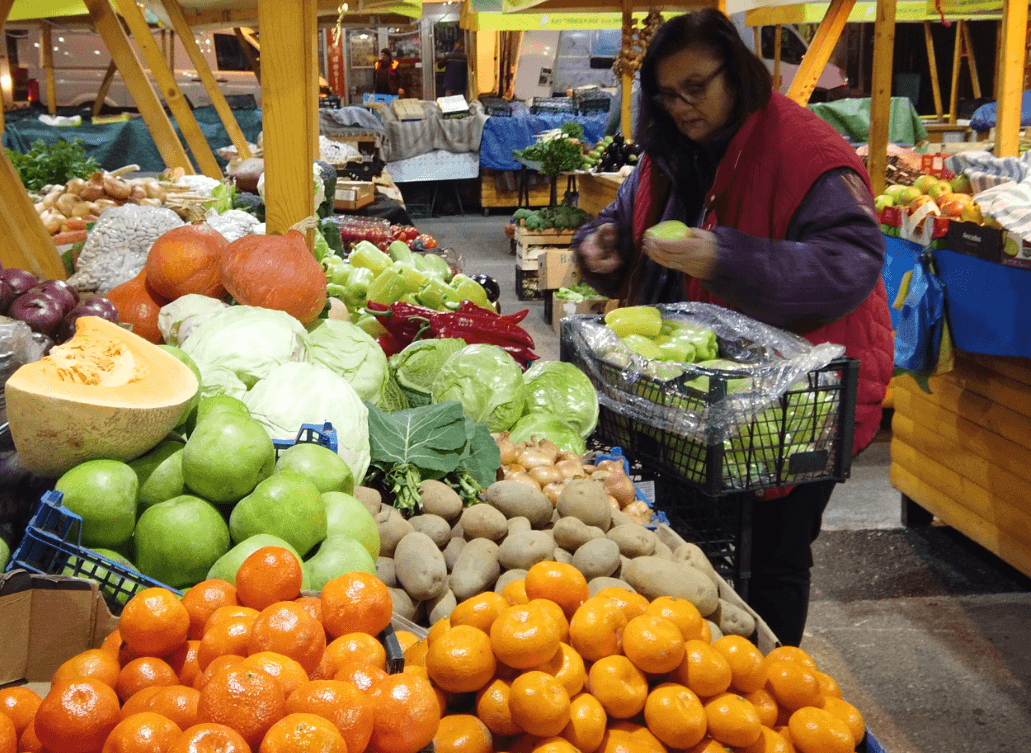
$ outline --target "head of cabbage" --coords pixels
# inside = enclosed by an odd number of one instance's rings
[[[546,411],[532,411],[521,417],[510,430],[509,439],[515,444],[531,440],[535,437],[538,441],[544,439],[551,441],[563,452],[572,452],[582,455],[587,451],[584,439],[576,430]]]
[[[550,415],[573,429],[582,437],[588,437],[597,425],[599,406],[596,389],[587,376],[573,364],[560,361],[535,363],[523,376],[526,387],[526,413],[536,412]]]
[[[388,374],[387,358],[383,350],[370,335],[353,323],[334,319],[318,319],[308,326],[307,351],[306,360],[310,363],[321,364],[348,381],[362,400],[367,400],[378,406],[383,396]]]
[[[462,403],[464,414],[476,422],[488,426],[492,432],[504,431],[510,428],[522,414],[525,404],[525,391],[522,369],[508,352],[497,346],[485,344],[475,344],[464,347],[444,362],[431,385],[431,395],[434,403],[454,400]]]

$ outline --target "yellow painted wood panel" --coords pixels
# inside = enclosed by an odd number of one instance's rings
[[[1026,575],[1031,576],[1031,546],[1016,539],[958,504],[950,497],[931,487],[921,479],[900,466],[893,464],[890,471],[892,485],[945,523],[992,552]]]
[[[978,354],[962,353],[961,360],[973,363],[1031,387],[1031,359],[1015,357],[1001,357]]]
[[[891,444],[892,464],[901,466],[933,488],[950,497],[958,504],[991,524],[1007,531],[1017,540],[1031,546],[1031,519],[1026,510],[1026,502],[1023,510],[1013,498],[1013,490],[1004,480],[994,484],[994,489],[988,490],[957,472],[951,466],[947,467],[898,437],[893,437]],[[1026,483],[1021,483],[1022,497],[1026,500],[1028,488]]]
[[[961,362],[950,375],[957,386],[990,400],[1031,419],[1031,387],[971,362]]]
[[[1002,68],[999,76],[998,95],[998,113],[995,155],[1001,157],[1014,157],[1018,154],[1026,45],[1028,6],[1027,0],[1005,0],[1001,25],[1003,37],[1002,46]]]
[[[930,22],[924,20],[923,25],[926,51],[932,88],[932,93],[935,110],[935,115],[937,120],[941,120],[943,116],[943,108],[940,84]]]
[[[883,193],[885,187],[888,137],[892,83],[894,35],[896,8],[896,0],[880,0],[877,4],[875,22],[872,79],[870,125],[868,139],[869,147],[868,170],[874,195]]]
[[[50,22],[44,22],[41,27],[41,42],[48,112],[52,115],[57,113],[57,101],[54,68],[52,33]]]
[[[44,227],[5,149],[0,149],[0,262],[3,266],[26,269],[39,278],[65,279],[67,275],[64,265],[50,236]]]

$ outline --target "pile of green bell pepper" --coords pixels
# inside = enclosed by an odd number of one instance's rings
[[[613,310],[604,316],[606,325],[622,338],[628,347],[636,353],[651,360],[684,363],[697,363],[714,359],[718,354],[718,343],[715,333],[708,328],[677,320],[663,319],[659,310],[651,306],[632,306]]]

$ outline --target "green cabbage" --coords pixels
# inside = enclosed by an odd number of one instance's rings
[[[248,390],[280,365],[293,361],[302,361],[305,355],[307,332],[297,319],[282,311],[246,306],[230,306],[212,316],[197,327],[183,344],[182,349],[193,358],[202,374],[202,394],[224,394],[212,391],[211,385],[205,385],[206,375],[210,376],[216,368],[228,369]]]
[[[442,365],[431,386],[432,402],[437,403],[452,400],[462,403],[464,414],[476,422],[488,426],[493,433],[509,429],[523,413],[526,392],[521,368],[508,352],[497,346],[484,344],[473,344],[465,347],[453,355]]]
[[[219,299],[198,294],[186,294],[167,304],[160,309],[158,320],[158,327],[166,343],[181,347],[193,330],[209,318],[225,309],[229,305]]]
[[[586,450],[584,439],[577,431],[548,412],[544,411],[533,411],[520,418],[510,430],[510,440],[516,444],[530,440],[535,436],[538,440],[547,439],[552,442],[562,451],[584,454]]]
[[[350,322],[332,319],[318,319],[309,326],[307,361],[325,366],[348,381],[362,400],[367,400],[379,406],[383,396],[388,374],[387,358],[383,350],[369,334]]]
[[[352,386],[343,378],[324,366],[302,362],[288,362],[276,368],[244,395],[242,399],[254,418],[264,426],[273,439],[295,439],[302,423],[321,425],[329,420],[337,431],[338,453],[351,469],[356,484],[360,484],[369,466],[371,455],[367,409]]]
[[[589,436],[597,424],[599,409],[597,393],[589,378],[573,364],[560,361],[535,363],[522,377],[526,386],[526,413],[536,412],[547,413],[573,428],[583,437]]]
[[[443,364],[454,354],[466,346],[465,341],[457,338],[418,340],[408,345],[400,352],[390,357],[389,362],[390,369],[412,408],[431,404],[431,389],[433,381]]]

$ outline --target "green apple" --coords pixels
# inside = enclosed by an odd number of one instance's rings
[[[207,500],[219,504],[236,502],[248,494],[264,479],[272,474],[276,460],[275,449],[271,439],[262,424],[250,417],[227,411],[218,411],[201,419],[187,441],[182,456],[183,476],[187,488]]]
[[[896,200],[897,204],[908,206],[914,203],[920,196],[925,195],[915,185],[910,187],[907,187],[901,192]]]
[[[644,238],[651,238],[663,240],[677,240],[687,238],[691,236],[691,230],[685,223],[675,220],[667,220],[649,228],[644,233]]]
[[[201,397],[195,408],[190,413],[186,421],[181,428],[182,433],[187,437],[191,435],[199,421],[211,414],[219,412],[229,412],[244,416],[250,416],[250,412],[246,405],[240,400],[226,395],[215,395],[211,396]]]
[[[935,202],[940,205],[951,198],[952,190],[950,182],[943,180],[939,180],[932,185],[927,192]]]
[[[290,447],[281,454],[275,465],[275,472],[286,470],[292,471],[306,477],[316,485],[321,493],[335,491],[350,494],[354,492],[355,482],[352,472],[347,464],[336,452],[315,443],[305,442]]]
[[[379,556],[381,542],[376,520],[361,501],[351,495],[334,491],[322,493],[322,500],[326,509],[327,521],[327,537],[344,536],[357,540],[365,547],[373,559]]]
[[[136,520],[139,481],[135,472],[127,463],[113,460],[102,459],[84,462],[70,469],[58,479],[54,489],[63,493],[63,506],[82,518],[81,544],[88,547],[99,546],[113,548],[125,543],[132,535]]]
[[[914,181],[914,182],[912,187],[917,188],[920,192],[925,194],[929,193],[930,188],[937,183],[939,179],[930,175],[922,175]]]
[[[902,193],[911,187],[900,184],[894,184],[886,187],[884,194],[891,197],[894,201],[896,205],[901,203],[900,200]]]
[[[182,467],[182,454],[185,443],[177,439],[166,439],[146,454],[127,463],[137,475],[139,486],[137,499],[138,505],[138,514],[153,505],[184,494],[184,483]]]
[[[327,520],[326,509],[318,489],[309,479],[291,471],[282,471],[260,482],[252,492],[238,502],[232,511],[229,521],[232,538],[236,544],[256,534],[272,534],[289,542],[303,556],[327,536]]]
[[[345,536],[334,536],[323,541],[315,555],[303,563],[303,569],[308,579],[310,588],[319,592],[331,580],[347,573],[357,571],[365,572],[372,575],[376,574],[375,561],[360,542]]]
[[[286,541],[276,536],[265,534],[259,534],[249,538],[233,547],[216,561],[206,574],[205,579],[221,579],[235,585],[236,574],[244,561],[257,550],[264,547],[275,546],[285,548],[294,554],[300,563],[301,557],[293,547]],[[302,570],[302,589],[309,589],[307,574]]]
[[[875,208],[878,213],[882,212],[885,208],[890,207],[895,205],[895,199],[891,196],[887,194],[881,194],[875,198]]]
[[[7,565],[10,560],[11,552],[9,547],[5,540],[0,537],[0,572],[2,572],[6,569]]]
[[[212,565],[229,550],[230,542],[229,530],[221,513],[211,503],[192,495],[182,495],[150,507],[140,516],[134,535],[137,566],[142,573],[175,588],[194,585],[204,579]]]
[[[969,194],[973,192],[971,183],[968,177],[963,174],[961,174],[954,177],[950,182],[951,188],[953,193],[960,193]]]

